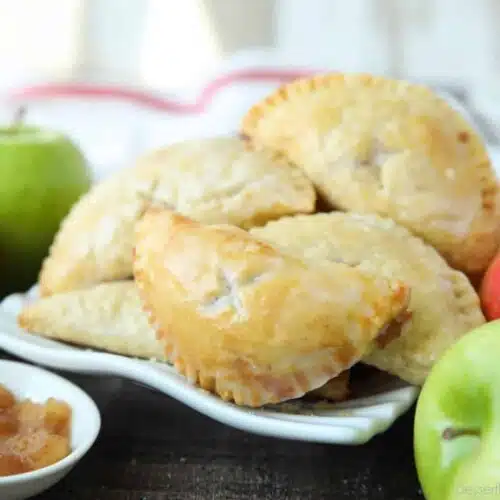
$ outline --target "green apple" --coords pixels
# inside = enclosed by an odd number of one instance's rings
[[[423,387],[417,404],[414,429],[415,462],[422,489],[427,500],[463,500],[469,498],[500,498],[500,319],[483,325],[471,331],[445,352],[434,366]]]
[[[35,281],[42,261],[45,256],[62,220],[79,197],[88,190],[91,184],[91,174],[82,152],[69,138],[58,132],[22,124],[20,120],[16,120],[12,125],[0,129],[0,291],[24,289]]]

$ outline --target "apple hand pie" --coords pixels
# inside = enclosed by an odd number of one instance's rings
[[[328,214],[320,214],[289,217],[272,222],[261,228],[251,228],[250,234],[282,250],[314,262],[325,260],[345,263],[390,279],[400,279],[411,287],[411,296],[408,311],[411,316],[402,326],[399,336],[382,349],[376,349],[366,354],[363,361],[413,384],[421,385],[434,364],[443,352],[467,332],[485,321],[476,292],[464,274],[451,268],[436,250],[391,220],[374,215],[336,212]]]
[[[239,405],[256,406],[297,398],[319,387],[349,368],[372,350],[388,325],[401,315],[408,303],[409,289],[398,280],[389,280],[351,265],[323,260],[309,261],[279,251],[269,244],[261,242],[242,229],[227,225],[204,225],[167,209],[154,207],[149,209],[137,225],[134,270],[134,275],[144,302],[170,362],[193,383]]]
[[[20,327],[34,334],[48,338],[87,348],[100,350],[135,358],[140,358],[159,361],[166,361],[164,346],[157,338],[155,330],[150,326],[147,315],[143,309],[136,284],[132,281],[115,282],[99,284],[88,288],[61,293],[48,297],[41,298],[25,306],[17,318]],[[308,395],[309,400],[319,399],[333,401],[345,400],[349,393],[349,372],[347,371],[330,380],[326,384]]]
[[[53,243],[49,256],[44,262],[39,279],[41,294],[46,295],[85,287],[100,282],[126,279],[132,276],[132,255],[135,223],[151,202],[161,203],[204,223],[229,223],[246,228],[264,223],[269,220],[296,213],[308,213],[314,211],[316,194],[311,183],[299,169],[268,153],[250,151],[243,140],[232,138],[215,138],[182,142],[151,153],[140,159],[136,166],[120,172],[98,184],[76,204],[63,223]]]
[[[499,242],[498,184],[484,145],[479,137],[459,113],[429,89],[419,85],[362,74],[330,74],[298,80],[284,86],[251,109],[242,122],[242,132],[256,149],[267,148],[284,155],[293,163],[304,170],[327,202],[343,210],[361,213],[374,213],[391,218],[421,237],[437,249],[452,266],[470,274],[482,273],[497,250]]]
[[[155,331],[150,327],[147,316],[143,311],[136,285],[133,281],[121,281],[123,282],[104,283],[89,288],[62,293],[39,299],[25,306],[17,318],[21,328],[41,336],[77,345],[106,351],[132,357],[151,359],[164,360],[164,349],[156,337]]]

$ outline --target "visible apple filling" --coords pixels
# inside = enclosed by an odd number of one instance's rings
[[[384,188],[382,176],[382,168],[386,163],[394,154],[394,152],[389,150],[380,139],[374,138],[369,143],[362,155],[355,162],[355,169],[363,169],[363,171],[370,174],[378,184],[380,189]]]
[[[232,309],[239,315],[245,312],[238,294],[238,291],[240,286],[231,274],[227,272],[227,270],[220,268],[217,277],[218,285],[218,289],[215,294],[204,306],[203,310],[208,315],[218,314],[221,310],[228,309]]]
[[[64,402],[51,398],[44,404],[35,403],[29,400],[17,401],[12,393],[0,385],[0,476],[7,476],[34,471],[51,465],[61,460],[70,454],[71,408]]]
[[[405,308],[398,316],[391,321],[386,324],[381,330],[379,335],[376,340],[377,347],[382,348],[386,347],[388,345],[393,341],[401,336],[405,327],[412,318],[412,312]]]

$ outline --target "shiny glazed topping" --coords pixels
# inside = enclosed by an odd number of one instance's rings
[[[43,404],[35,403],[29,400],[17,401],[11,392],[4,387],[0,385],[0,476],[8,476],[37,470],[58,462],[70,453],[71,407],[66,403],[50,398]]]

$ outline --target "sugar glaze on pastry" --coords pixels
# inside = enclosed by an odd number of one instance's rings
[[[147,316],[143,311],[136,285],[133,280],[99,284],[88,288],[58,294],[48,297],[40,298],[26,305],[19,314],[18,321],[21,328],[41,336],[88,348],[108,351],[114,353],[137,358],[154,359],[161,361],[165,359],[162,345],[157,340],[155,331],[149,324]]]
[[[363,74],[346,74],[336,73],[305,78],[285,85],[249,110],[243,121],[242,132],[256,148],[268,148],[285,155],[291,162],[302,168],[331,205],[346,211],[377,214],[390,217],[424,239],[438,250],[452,266],[471,274],[482,272],[498,249],[500,226],[498,192],[498,183],[483,141],[460,114],[431,90],[421,85]]]
[[[409,288],[398,280],[390,280],[348,265],[325,260],[313,262],[280,252],[272,246],[256,239],[243,230],[230,225],[204,225],[164,208],[150,208],[137,225],[134,273],[144,303],[164,345],[167,357],[189,380],[229,401],[240,405],[257,406],[297,398],[321,386],[350,367],[374,348],[385,326],[395,320],[408,305]]]
[[[435,249],[391,220],[374,215],[335,212],[335,213],[287,217],[250,230],[252,235],[272,244],[283,250],[313,261],[328,260],[347,263],[390,279],[401,279],[411,287],[411,295],[408,309],[410,317],[403,325],[399,336],[382,349],[378,348],[367,354],[362,361],[414,384],[422,384],[434,364],[443,352],[467,332],[485,321],[476,292],[464,274],[451,268]]]
[[[155,328],[149,324],[148,317],[143,308],[135,282],[130,280],[95,285],[84,289],[75,290],[37,299],[26,304],[18,316],[18,322],[21,328],[33,334],[89,349],[104,351],[129,357],[161,362],[167,361],[163,344],[157,337]],[[308,399],[317,400],[339,401],[347,398],[349,394],[349,372],[343,372],[312,393],[308,394]]]
[[[244,142],[236,138],[215,138],[185,141],[151,152],[140,158],[134,167],[120,171],[98,184],[76,204],[61,226],[39,276],[40,290],[45,295],[86,287],[97,283],[131,278],[132,272],[132,254],[135,223],[152,201],[162,203],[204,223],[228,223],[247,228],[286,215],[314,211],[316,195],[312,184],[300,170],[288,164],[274,154],[250,151]]]

